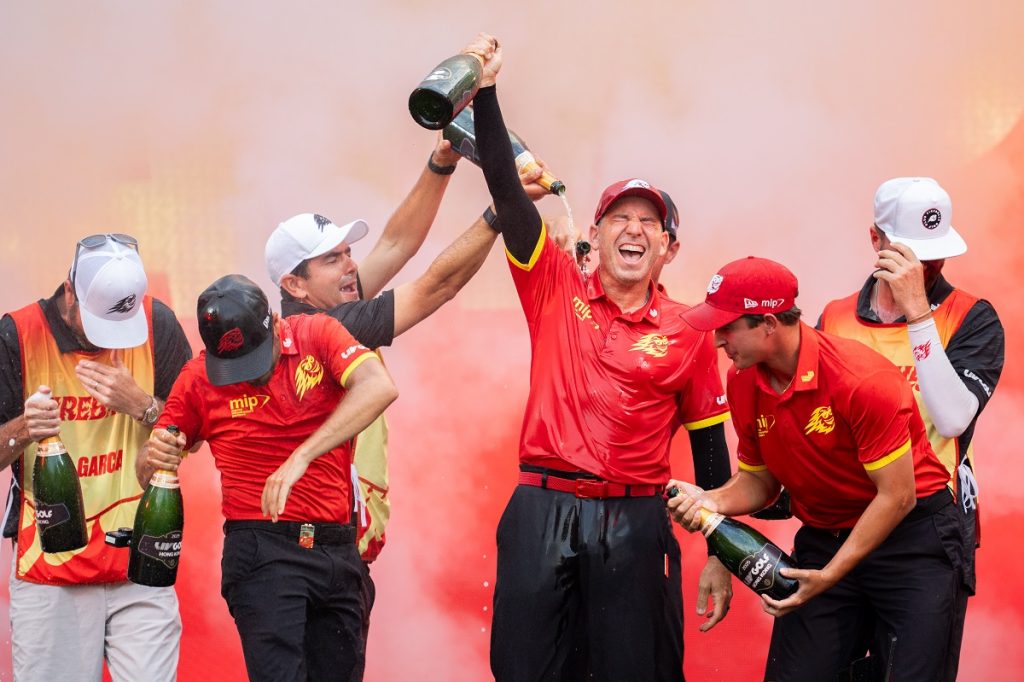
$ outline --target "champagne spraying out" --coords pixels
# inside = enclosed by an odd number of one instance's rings
[[[752,590],[778,600],[786,599],[797,591],[799,584],[797,580],[781,575],[780,570],[784,568],[797,568],[794,560],[754,528],[725,516],[702,508],[699,512],[701,517],[700,530],[704,534],[710,552],[716,556],[726,568]],[[676,487],[668,491],[668,497],[675,497],[680,492]]]
[[[585,279],[588,274],[588,256],[591,250],[591,246],[589,242],[585,240],[580,240],[575,242],[575,256],[582,275]],[[567,198],[564,184],[557,194],[563,205],[567,215],[570,235],[576,233],[571,206]]]

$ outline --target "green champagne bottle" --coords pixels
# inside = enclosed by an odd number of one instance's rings
[[[54,435],[38,442],[33,469],[33,489],[37,528],[43,553],[52,553],[76,550],[88,545],[88,539],[80,481],[74,464],[60,438]]]
[[[482,65],[477,57],[467,54],[461,54],[446,59],[427,75],[416,89],[411,93],[408,103],[410,112],[417,123],[427,129],[438,130],[445,127],[472,99],[479,88],[478,84],[482,71]]]
[[[140,501],[136,514],[130,546],[128,577],[134,583],[150,586],[169,586],[175,583],[181,550],[184,520],[183,503],[177,472],[159,469],[154,474]],[[167,431],[176,436],[179,432],[176,426],[168,426]]]
[[[472,106],[466,106],[449,124],[444,127],[443,137],[451,142],[453,149],[466,159],[479,166],[480,162],[476,144],[475,129]],[[518,170],[522,171],[537,166],[535,158],[523,140],[509,129],[509,136],[515,156],[515,162]],[[564,183],[546,171],[537,182],[553,194],[558,195],[564,194],[566,190]]]
[[[705,537],[710,552],[716,556],[729,571],[739,578],[747,586],[758,594],[766,594],[773,599],[782,600],[794,594],[799,586],[797,580],[779,574],[781,568],[797,568],[794,560],[758,531],[748,525],[725,516],[702,508],[700,512],[701,520],[700,530]],[[674,488],[669,491],[669,497],[674,497],[679,491]]]

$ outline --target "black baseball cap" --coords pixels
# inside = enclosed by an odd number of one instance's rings
[[[205,364],[209,380],[216,387],[253,380],[266,374],[273,366],[274,331],[272,327],[272,315],[267,297],[255,283],[241,275],[234,274],[221,277],[199,295],[197,310],[199,329],[206,348]]]
[[[662,197],[666,206],[665,229],[673,240],[677,239],[677,230],[680,222],[678,209],[674,202],[666,191],[658,189]]]

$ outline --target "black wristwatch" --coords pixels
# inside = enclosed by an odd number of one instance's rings
[[[138,420],[143,426],[151,427],[155,425],[160,415],[160,410],[157,398],[153,396],[149,405]]]
[[[454,173],[456,169],[456,165],[454,164],[447,166],[440,166],[433,161],[432,152],[428,158],[427,167],[432,172],[439,175],[450,175]]]
[[[492,228],[497,229],[496,222],[498,217],[491,206],[489,205],[485,210],[482,215],[483,220]]]

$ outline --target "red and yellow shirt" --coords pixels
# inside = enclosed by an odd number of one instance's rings
[[[157,426],[178,425],[190,446],[198,440],[207,440],[221,476],[223,514],[228,521],[262,519],[261,496],[267,478],[325,421],[345,395],[344,385],[351,372],[363,362],[378,357],[355,340],[339,322],[325,315],[300,316],[281,319],[281,357],[267,385],[258,386],[248,382],[216,387],[208,381],[205,366],[205,351],[186,365],[173,388]],[[291,491],[281,520],[344,523],[349,520],[351,504],[350,477],[352,442],[347,442],[314,460]]]
[[[532,352],[530,390],[521,436],[520,455],[521,463],[569,471],[584,470],[607,480],[627,484],[660,484],[669,479],[669,445],[675,419],[690,431],[724,421],[729,415],[717,367],[717,354],[710,334],[694,331],[679,317],[688,307],[664,297],[652,286],[648,302],[636,312],[625,314],[607,298],[596,273],[584,280],[574,260],[551,243],[543,229],[529,262],[521,263],[506,251],[512,274],[529,326]]]
[[[105,544],[105,532],[133,525],[136,510],[142,491],[136,479],[134,466],[136,454],[149,435],[148,429],[127,415],[114,412],[89,395],[74,372],[78,362],[85,359],[113,365],[113,350],[62,352],[49,326],[42,306],[34,303],[10,314],[17,328],[21,354],[24,400],[42,384],[51,387],[53,399],[59,404],[61,424],[60,436],[76,466],[82,491],[88,538],[87,547],[78,550],[50,554],[42,552],[36,526],[32,476],[37,448],[34,442],[24,450],[18,484],[24,493],[20,499],[16,573],[18,578],[33,582],[60,585],[120,582],[126,580],[128,552]],[[120,359],[141,389],[151,395],[154,390],[154,359],[152,325],[152,298],[145,296],[144,307],[151,328],[146,342],[138,347],[117,351]]]
[[[730,372],[727,390],[738,438],[739,469],[754,471],[766,469],[791,492],[793,514],[810,526],[829,529],[851,528],[878,492],[866,471],[880,469],[901,456],[913,456],[918,498],[930,495],[945,488],[949,475],[933,453],[907,382],[896,367],[863,344],[822,333],[802,323],[797,372],[790,387],[781,396],[772,389],[761,366]]]

